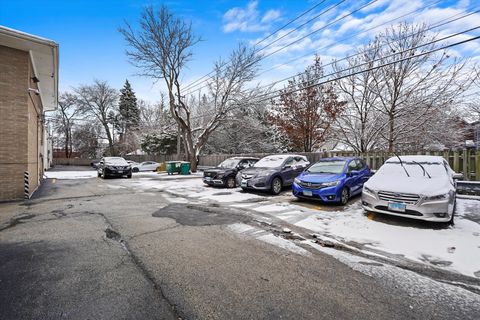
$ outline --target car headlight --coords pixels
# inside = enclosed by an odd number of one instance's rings
[[[365,186],[363,186],[363,188],[362,192],[370,195],[375,197],[376,195],[376,193],[371,189]]]
[[[266,177],[270,175],[270,172],[266,171],[265,172],[261,172],[256,175],[257,178],[262,177]]]
[[[296,178],[294,179],[294,183],[299,184],[301,183],[300,179]]]
[[[434,201],[448,199],[449,195],[448,193],[446,194],[442,194],[433,196],[429,196],[425,197],[425,201]]]
[[[335,181],[327,182],[322,183],[323,186],[328,186],[326,187],[334,186],[338,186],[336,185],[340,184],[341,181],[339,180]]]

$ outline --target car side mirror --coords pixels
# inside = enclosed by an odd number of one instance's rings
[[[452,176],[453,179],[456,180],[463,180],[464,178],[463,174],[461,173],[454,173]]]
[[[99,164],[104,164],[104,162],[102,161],[100,161]]]

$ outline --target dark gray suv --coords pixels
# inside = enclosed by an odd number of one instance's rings
[[[204,172],[203,182],[210,186],[217,186],[222,187],[233,188],[237,186],[235,178],[238,172],[242,171],[243,169],[248,168],[254,165],[258,160],[258,158],[245,157],[233,157],[225,160],[216,167],[214,168],[206,169]]]
[[[271,155],[263,158],[256,162],[253,167],[243,170],[239,175],[238,179],[243,190],[261,190],[270,191],[275,195],[280,193],[283,187],[292,185],[294,180],[309,164],[309,162],[305,156],[290,154],[281,154],[277,155]]]

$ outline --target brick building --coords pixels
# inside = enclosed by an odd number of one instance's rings
[[[40,184],[44,170],[48,165],[51,158],[48,148],[51,144],[48,139],[44,121],[44,112],[54,110],[57,104],[58,96],[58,44],[52,41],[0,26],[0,201],[30,197]]]

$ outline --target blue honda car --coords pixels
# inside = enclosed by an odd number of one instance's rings
[[[361,194],[363,185],[368,180],[371,175],[370,170],[362,159],[354,157],[337,157],[333,158],[326,158],[319,161],[312,165],[295,178],[292,189],[293,195],[299,198],[320,200],[326,202],[334,202],[344,205],[348,202],[349,198],[357,194]]]

